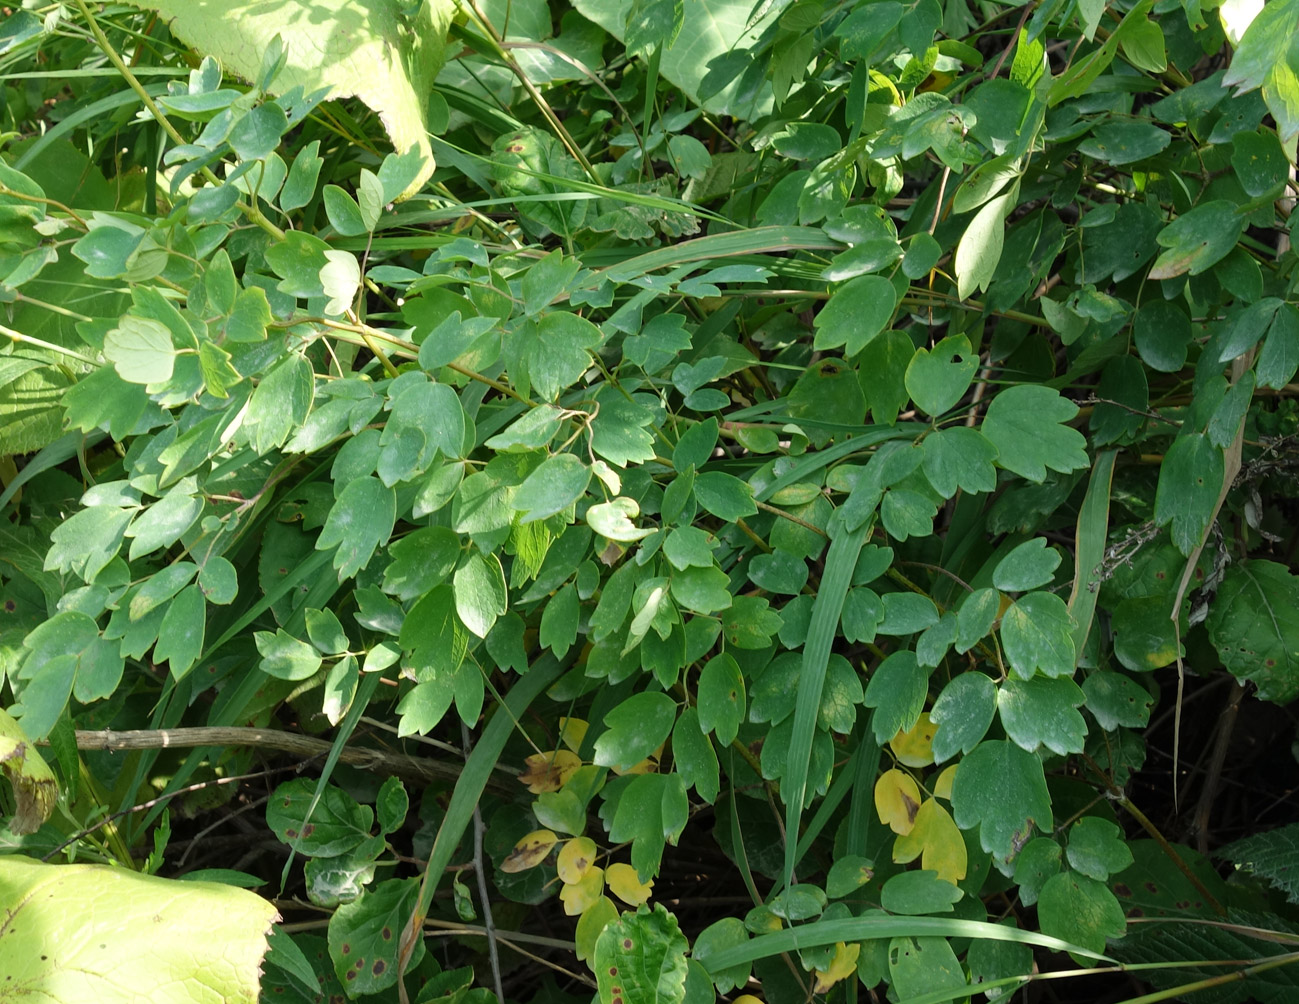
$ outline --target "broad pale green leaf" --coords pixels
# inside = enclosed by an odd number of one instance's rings
[[[1032,384],[1019,384],[999,392],[988,408],[981,432],[998,451],[997,465],[1038,484],[1045,480],[1047,468],[1064,473],[1090,466],[1083,434],[1065,424],[1077,415],[1078,407],[1050,387]]]
[[[320,668],[322,660],[315,648],[280,629],[273,633],[264,631],[255,632],[254,639],[261,657],[260,668],[268,674],[276,678],[294,681],[309,678]]]
[[[973,352],[968,338],[962,334],[945,338],[931,349],[921,348],[917,350],[906,370],[905,386],[913,402],[928,415],[937,417],[952,408],[964,394],[975,374],[978,364],[978,356]]]
[[[376,548],[386,543],[392,531],[396,516],[396,501],[393,489],[385,486],[376,478],[368,476],[351,480],[334,503],[315,546],[318,551],[338,547],[332,562],[341,580],[351,577],[367,566]]]
[[[964,971],[947,939],[942,937],[899,937],[889,940],[887,956],[890,983],[900,997],[907,999],[930,993],[951,992],[955,998],[956,992],[967,985]]]
[[[43,864],[18,854],[0,857],[0,901],[6,904],[3,917],[6,993],[15,999],[60,1000],[75,998],[114,1004],[174,997],[178,986],[186,986],[185,997],[248,1004],[258,1002],[261,965],[276,912],[272,903],[248,891],[213,882],[181,882],[102,865]],[[76,917],[78,938],[49,938],[49,932],[67,924],[69,917]]]
[[[639,763],[665,742],[676,718],[676,703],[662,692],[644,692],[628,698],[607,713],[605,717],[606,730],[595,740],[594,762],[600,765],[625,770]]]
[[[1194,433],[1176,438],[1168,450],[1160,467],[1154,514],[1155,524],[1161,526],[1172,523],[1172,539],[1182,553],[1188,555],[1202,542],[1215,509],[1222,486],[1225,464],[1223,450],[1211,443],[1204,434]]]
[[[715,801],[720,790],[719,766],[716,753],[709,738],[702,732],[696,708],[687,708],[682,712],[673,728],[672,741],[672,753],[676,772],[680,774],[687,785],[693,786],[700,797],[710,804]]]
[[[1209,635],[1226,667],[1238,679],[1255,683],[1261,698],[1285,705],[1299,696],[1299,577],[1293,576],[1283,564],[1262,560],[1249,560],[1228,567],[1206,621]]]
[[[1084,692],[1070,679],[1036,677],[1028,680],[1008,680],[999,687],[997,702],[1002,724],[1008,737],[1029,752],[1035,752],[1041,745],[1060,755],[1082,752],[1087,731],[1085,720],[1077,710],[1085,701]]]
[[[981,846],[1000,860],[1007,861],[1013,859],[1036,827],[1049,833],[1053,824],[1051,804],[1041,761],[1012,742],[1000,740],[983,741],[962,759],[954,782],[951,800],[954,818],[960,828],[970,829],[978,825]]]
[[[708,959],[720,951],[747,943],[751,938],[742,921],[736,917],[725,917],[701,931],[691,949],[692,958],[701,963],[709,972],[718,991],[724,994],[747,984],[751,970],[751,963],[745,963],[726,969],[719,970],[709,965]]]
[[[1002,255],[1005,235],[1005,218],[1014,207],[1018,192],[1018,184],[1010,191],[987,202],[972,219],[957,247],[954,263],[958,281],[958,294],[961,299],[969,298],[976,290],[986,290],[994,275]]]
[[[162,14],[176,36],[205,54],[214,55],[226,69],[252,82],[260,78],[264,53],[274,35],[281,38],[287,60],[272,84],[279,94],[299,85],[308,93],[324,88],[332,99],[356,96],[378,114],[396,151],[404,152],[414,145],[423,156],[424,168],[403,194],[412,195],[433,172],[426,114],[427,94],[443,62],[447,29],[455,9],[450,0],[433,0],[416,7],[412,22],[392,4],[372,9],[358,7],[344,0],[313,0],[290,7],[267,7],[258,0],[238,0],[220,8],[178,0],[154,0],[137,4]]]
[[[163,383],[172,377],[176,354],[169,329],[159,321],[128,314],[121,318],[119,324],[104,336],[104,354],[114,365],[121,378],[129,383],[142,384]]]
[[[734,600],[729,589],[729,577],[721,569],[710,563],[707,567],[693,566],[673,573],[671,581],[672,597],[684,608],[700,614],[712,614],[729,608]]]
[[[1040,591],[1025,594],[1003,613],[1000,632],[1007,659],[1016,675],[1025,680],[1031,679],[1037,670],[1050,677],[1071,676],[1075,668],[1075,650],[1072,638],[1073,623],[1064,600],[1055,594]]]
[[[687,967],[685,954],[689,946],[685,937],[680,931],[677,919],[660,904],[655,904],[652,910],[646,905],[640,906],[635,914],[625,913],[615,922],[606,927],[596,942],[594,966],[602,1002],[620,998],[630,1004],[683,1004],[686,998]]]
[[[135,513],[129,509],[120,509],[110,506],[93,506],[75,513],[54,529],[51,538],[52,545],[45,559],[44,569],[76,573],[87,582],[93,582],[100,572],[117,554],[125,533]]]
[[[623,542],[635,542],[657,531],[652,528],[638,528],[631,520],[640,513],[639,505],[632,499],[624,497],[618,497],[609,502],[591,506],[587,511],[586,520],[593,530],[611,540]]]

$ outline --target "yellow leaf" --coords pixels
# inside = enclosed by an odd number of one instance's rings
[[[656,773],[664,746],[660,744],[660,747],[643,760],[624,770],[620,770],[615,767],[610,770],[616,775],[634,775]]]
[[[934,783],[933,792],[935,797],[944,799],[950,802],[953,784],[958,764],[951,764],[940,773]]]
[[[908,863],[920,856],[922,868],[938,872],[938,877],[954,884],[967,875],[968,855],[964,839],[949,813],[935,799],[928,799],[918,810],[910,833],[898,837],[894,843],[893,860],[898,863]]]
[[[947,810],[931,799],[928,804],[933,805],[931,812],[933,818],[929,826],[929,835],[921,860],[923,869],[935,871],[940,878],[955,884],[966,876],[968,865],[968,851],[960,830]]]
[[[578,837],[567,841],[557,856],[557,873],[562,882],[567,883],[580,882],[594,863],[597,851],[594,841],[587,837]]]
[[[606,896],[600,896],[595,903],[582,912],[577,923],[575,939],[578,961],[589,962],[594,959],[597,939],[607,925],[616,921],[618,917],[618,911],[614,903]]]
[[[909,767],[924,767],[933,763],[932,742],[937,726],[931,723],[929,713],[921,713],[915,725],[908,731],[900,731],[890,742],[890,746],[898,761]]]
[[[541,863],[559,839],[553,831],[543,829],[531,832],[518,841],[510,853],[501,863],[501,871],[508,873],[515,873],[527,870]]]
[[[609,890],[622,901],[631,906],[638,906],[648,901],[654,883],[652,879],[642,884],[639,879],[636,869],[626,863],[616,863],[608,867],[606,874]]]
[[[764,1004],[761,1000],[755,996],[750,994],[744,994],[734,999],[733,1004]]]
[[[566,915],[573,916],[582,914],[597,903],[602,897],[604,889],[604,869],[592,866],[580,881],[575,883],[566,883],[561,887],[560,896]]]
[[[574,753],[578,753],[588,729],[588,722],[575,718],[559,718],[560,742]]]
[[[526,770],[520,774],[518,780],[528,786],[529,791],[534,794],[558,791],[573,773],[581,766],[581,762],[575,753],[565,750],[533,754],[525,758]]]
[[[913,778],[896,768],[883,773],[877,781],[874,790],[874,799],[879,819],[898,834],[903,835],[911,832],[920,804],[921,798],[918,786]]]
[[[839,941],[829,967],[826,971],[817,970],[813,994],[824,994],[836,983],[848,977],[856,970],[857,962],[861,947],[860,943],[846,944]]]

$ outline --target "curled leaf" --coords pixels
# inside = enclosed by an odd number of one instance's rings
[[[0,768],[9,780],[15,793],[16,811],[9,824],[10,831],[18,835],[34,833],[52,814],[58,795],[55,777],[43,758],[35,751],[30,740],[17,721],[0,709]]]
[[[501,864],[501,871],[508,873],[515,873],[527,870],[541,863],[558,841],[556,834],[549,830],[536,830],[520,839]]]
[[[526,770],[520,774],[518,780],[528,786],[529,791],[534,794],[558,791],[572,774],[581,766],[581,762],[575,753],[564,750],[529,755],[525,758]]]

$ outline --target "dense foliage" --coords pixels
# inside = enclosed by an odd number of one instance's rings
[[[1299,274],[1292,245],[1299,104],[1299,2],[942,0],[334,0],[57,4],[28,0],[0,23],[0,417],[0,763],[12,786],[0,795],[0,972],[0,999],[169,999],[368,999],[704,1004],[712,1000],[992,1000],[1071,967],[1103,968],[1109,992],[1221,1001],[1296,1000],[1299,883],[1292,703],[1299,695],[1299,577],[1295,576]]]

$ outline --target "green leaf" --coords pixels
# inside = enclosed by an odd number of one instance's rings
[[[916,351],[907,368],[905,376],[905,386],[913,402],[928,415],[938,416],[950,410],[961,399],[973,378],[978,366],[978,356],[973,352],[968,338],[962,334],[945,338],[930,350],[922,347]]]
[[[958,281],[958,297],[963,300],[969,298],[977,290],[986,290],[995,273],[1003,251],[1005,231],[1005,219],[1014,207],[1018,192],[1018,184],[1006,193],[990,200],[975,215],[958,243],[954,259],[954,264]]]
[[[968,596],[958,611],[956,649],[960,653],[967,652],[989,634],[1000,613],[1001,595],[998,591],[990,588],[977,589]]]
[[[188,483],[182,483],[146,509],[131,525],[126,534],[133,539],[128,553],[132,561],[163,547],[167,547],[179,540],[193,525],[203,512],[204,504],[202,499],[190,493],[196,490],[192,479],[187,479]]]
[[[453,576],[453,584],[456,612],[466,627],[480,638],[485,638],[498,618],[508,610],[508,595],[504,574],[498,557],[494,554],[474,553],[464,560]]]
[[[121,378],[129,383],[142,384],[164,383],[172,377],[176,355],[169,329],[159,321],[127,314],[104,337],[104,354],[114,365]]]
[[[1086,706],[1104,731],[1113,731],[1120,726],[1142,728],[1147,724],[1154,699],[1146,689],[1130,678],[1120,673],[1107,671],[1096,671],[1083,680],[1082,689],[1086,697]]]
[[[728,969],[719,969],[709,963],[709,959],[721,951],[748,943],[750,937],[742,921],[736,917],[726,917],[711,924],[698,934],[691,951],[692,958],[700,963],[708,970],[718,992],[726,993],[746,985],[751,972],[751,964],[746,962]]]
[[[305,421],[314,397],[314,376],[310,363],[300,355],[292,354],[272,368],[257,385],[248,404],[242,430],[258,454],[265,454],[283,444],[294,431]]]
[[[1278,132],[1283,141],[1290,142],[1299,131],[1299,59],[1295,51],[1295,40],[1299,35],[1299,3],[1294,0],[1275,0],[1260,8],[1242,37],[1222,82],[1223,87],[1235,87],[1238,94],[1261,87],[1264,99],[1277,122]]]
[[[996,472],[994,464],[998,454],[996,448],[982,435],[974,430],[961,427],[954,427],[938,431],[926,437],[923,443],[922,469],[930,482],[943,498],[952,498],[958,489],[969,494],[992,492],[996,486]]]
[[[1027,751],[1035,752],[1041,745],[1060,755],[1082,752],[1087,731],[1085,720],[1077,710],[1085,701],[1084,692],[1069,678],[1044,679],[1040,677],[1026,680],[1008,680],[999,687],[997,702],[1002,724],[1008,737]]]
[[[822,350],[844,347],[846,356],[852,356],[859,352],[877,336],[889,323],[897,304],[897,295],[891,283],[882,276],[868,275],[851,279],[838,288],[815,318],[814,349]]]
[[[626,770],[647,757],[666,741],[676,718],[676,703],[662,692],[645,692],[631,696],[609,711],[605,717],[606,730],[596,739],[594,758],[595,764]]]
[[[746,55],[746,50],[774,20],[772,12],[751,20],[752,4],[747,0],[694,0],[684,4],[684,21],[674,40],[661,54],[660,73],[706,110],[716,114],[747,114],[770,103],[769,86],[758,95],[744,94],[734,72],[723,75],[716,85],[703,93],[705,78],[713,61],[732,53]],[[573,5],[576,10],[619,39],[626,39],[634,0],[575,0]],[[660,22],[656,29],[661,33],[665,26]],[[646,10],[658,10],[647,5]]]
[[[45,559],[44,569],[75,573],[88,583],[93,582],[106,565],[117,555],[126,530],[134,515],[133,510],[116,508],[111,506],[93,506],[75,513],[54,529],[51,535],[51,547]]]
[[[576,589],[571,583],[557,591],[546,606],[542,616],[538,640],[543,647],[550,648],[557,658],[562,658],[577,639],[579,628],[580,605]]]
[[[599,329],[589,321],[575,314],[564,312],[551,312],[529,326],[528,341],[527,371],[532,384],[544,400],[554,401],[561,391],[575,383],[591,364],[590,350],[600,344],[602,337]]]
[[[340,655],[348,649],[348,639],[338,618],[332,611],[307,608],[305,612],[305,625],[312,644],[324,655]]]
[[[891,877],[885,882],[880,891],[880,904],[887,911],[894,914],[913,915],[952,912],[954,904],[964,896],[963,891],[952,883],[938,877],[937,871],[903,871]]]
[[[367,566],[376,549],[387,542],[394,526],[396,515],[396,499],[393,489],[385,486],[376,478],[369,476],[349,481],[331,508],[324,527],[315,544],[317,551],[338,547],[332,561],[341,581],[352,576]]]
[[[1172,138],[1168,132],[1150,122],[1110,120],[1094,129],[1089,137],[1080,142],[1077,148],[1081,153],[1112,166],[1126,165],[1155,156],[1168,147]]]
[[[645,905],[640,906],[635,914],[624,913],[617,922],[607,926],[597,939],[594,964],[601,1000],[610,1001],[618,998],[639,1004],[681,1004],[685,1001],[687,967],[685,954],[689,946],[674,917],[659,903],[651,909]]]
[[[283,11],[268,17],[255,0],[239,0],[219,13],[178,0],[155,0],[140,4],[164,15],[176,37],[217,58],[224,67],[251,81],[261,78],[262,53],[276,33],[284,40],[285,64],[273,82],[279,93],[300,85],[307,94],[325,88],[333,99],[356,96],[378,114],[396,151],[418,147],[425,166],[404,194],[412,194],[434,170],[425,114],[426,96],[444,58],[446,33],[454,7],[443,0],[418,6],[410,22],[393,7],[371,17],[367,12],[317,0],[295,16]]]
[[[1099,881],[1104,881],[1110,876],[1123,871],[1133,863],[1133,854],[1126,844],[1123,833],[1115,823],[1097,816],[1085,816],[1074,824],[1069,831],[1067,857],[1071,867],[1082,874]]]
[[[384,880],[353,901],[339,906],[330,918],[328,929],[329,954],[334,963],[334,972],[349,992],[359,995],[376,993],[395,985],[399,976],[398,957],[401,940],[398,935],[414,912],[419,898],[419,884],[416,878]],[[421,938],[410,956],[410,965],[418,965],[425,947]]]
[[[1030,679],[1037,670],[1050,677],[1071,676],[1075,668],[1075,650],[1072,637],[1073,623],[1065,603],[1058,595],[1045,592],[1030,592],[1022,597],[1003,613],[1000,632],[1007,659],[1015,673],[1024,680]]]
[[[753,489],[749,484],[731,475],[720,472],[706,472],[695,477],[695,496],[701,507],[726,522],[731,522],[757,512]]]
[[[1162,300],[1154,300],[1143,305],[1133,318],[1133,334],[1135,344],[1143,362],[1152,369],[1167,373],[1176,373],[1185,366],[1188,347],[1192,334],[1190,321],[1185,312],[1175,305]]]
[[[931,993],[954,992],[966,987],[965,974],[946,937],[902,937],[892,939],[888,944],[888,960],[890,983],[898,995],[907,999]]]
[[[5,940],[6,974],[15,990],[49,1000],[65,999],[70,977],[88,999],[116,1004],[140,997],[160,1000],[174,994],[177,986],[233,1004],[254,1004],[258,1001],[261,965],[276,912],[272,903],[253,893],[217,882],[179,882],[122,868],[80,864],[43,864],[19,854],[0,859],[0,881],[10,907]],[[73,915],[77,916],[78,938],[52,941],[47,933]]]
[[[274,633],[263,631],[255,632],[254,638],[258,651],[261,656],[260,668],[269,675],[281,679],[293,681],[305,679],[312,676],[321,666],[322,658],[315,648],[289,634],[281,628]]]
[[[1100,882],[1076,872],[1061,872],[1048,879],[1038,897],[1038,916],[1042,932],[1099,952],[1105,951],[1107,937],[1122,937],[1126,929],[1126,921],[1121,907],[1113,893]]]
[[[526,478],[514,495],[513,507],[524,514],[521,522],[528,523],[565,511],[585,494],[591,475],[590,468],[573,454],[564,453],[549,457]]]
[[[711,614],[730,608],[733,600],[729,587],[729,577],[719,568],[711,564],[706,567],[693,566],[673,573],[671,581],[672,597],[684,608],[700,614]]]
[[[997,465],[1035,483],[1044,482],[1047,468],[1064,473],[1091,466],[1085,450],[1085,439],[1080,432],[1064,424],[1076,416],[1079,408],[1049,387],[1031,384],[1020,384],[1001,391],[989,405],[981,431],[998,451]]]
[[[728,745],[734,740],[740,725],[745,720],[746,702],[744,679],[739,665],[733,657],[726,653],[721,653],[708,661],[701,670],[697,692],[697,711],[700,730],[705,733],[714,732],[720,744]]]
[[[1198,275],[1217,263],[1234,248],[1247,222],[1246,217],[1239,215],[1234,205],[1224,199],[1201,203],[1179,217],[1160,232],[1156,238],[1157,243],[1166,250],[1157,258],[1148,275],[1149,279],[1170,279],[1183,274]]]
[[[585,517],[588,524],[594,531],[611,540],[622,542],[635,542],[657,531],[652,528],[637,528],[631,520],[640,513],[639,505],[632,499],[620,496],[607,503],[602,503],[592,506],[588,509]]]
[[[1264,560],[1253,559],[1229,566],[1208,615],[1206,627],[1224,665],[1238,680],[1254,682],[1261,698],[1285,705],[1299,696],[1299,577],[1293,576],[1284,565]]]
[[[1041,760],[1012,742],[986,739],[962,759],[954,781],[951,803],[956,824],[964,830],[978,825],[981,848],[1003,861],[1012,860],[1036,826],[1044,832],[1050,832],[1054,821]]]
[[[1017,546],[998,563],[993,572],[993,583],[997,589],[1009,592],[1018,592],[1033,589],[1048,584],[1062,559],[1058,551],[1047,547],[1047,539],[1038,537],[1025,542]]]
[[[931,721],[938,726],[932,741],[932,751],[936,762],[940,763],[954,756],[957,752],[970,753],[982,740],[990,725],[997,708],[997,688],[990,678],[979,672],[967,671],[953,678],[946,686],[934,704],[930,714]]]
[[[1216,855],[1252,872],[1283,892],[1290,903],[1299,903],[1299,824],[1291,824],[1273,830],[1248,836],[1218,849]]]
[[[193,666],[203,652],[206,623],[206,605],[203,593],[198,584],[192,584],[181,590],[169,603],[161,623],[153,657],[155,662],[160,663],[165,661],[169,663],[171,676],[179,681]]]
[[[300,778],[279,785],[266,805],[266,822],[278,839],[304,854],[315,857],[332,857],[346,854],[362,844],[370,835],[374,815],[369,807],[360,805],[351,796],[335,785],[327,784],[316,798],[317,780],[308,778]]]
[[[1160,467],[1158,486],[1155,499],[1154,519],[1157,526],[1172,524],[1172,541],[1184,555],[1189,555],[1203,540],[1215,510],[1224,475],[1225,463],[1222,449],[1212,444],[1204,434],[1194,433],[1177,437],[1168,450]]]
[[[683,710],[673,728],[672,739],[672,752],[675,768],[687,785],[694,787],[699,797],[710,804],[715,801],[720,790],[719,768],[716,754],[711,743],[700,726],[697,709],[693,708]]]
[[[909,730],[914,726],[924,706],[928,688],[928,673],[919,666],[914,652],[904,650],[891,653],[874,670],[865,690],[864,706],[876,709],[871,721],[877,743],[882,746],[900,732]]]
[[[391,561],[384,571],[383,590],[404,602],[420,597],[444,581],[453,572],[461,552],[461,539],[447,527],[428,527],[416,530],[391,543],[388,549]]]

